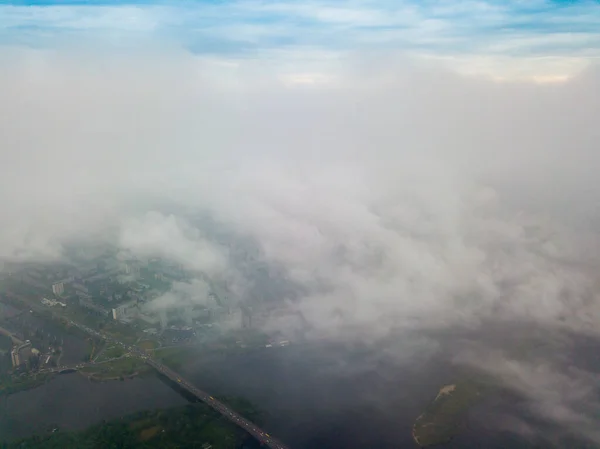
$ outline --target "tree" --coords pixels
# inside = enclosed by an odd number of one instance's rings
[[[9,337],[4,335],[0,335],[0,350],[6,351],[10,351],[11,350],[13,345],[12,343],[12,339]]]
[[[28,359],[28,364],[31,370],[35,370],[39,369],[40,362],[40,358],[39,355],[31,354]]]

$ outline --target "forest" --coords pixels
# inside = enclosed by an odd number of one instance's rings
[[[253,441],[249,435],[203,403],[197,403],[175,408],[140,412],[116,420],[106,421],[80,432],[69,432],[49,428],[45,435],[38,435],[27,439],[11,442],[0,443],[0,449],[179,449],[194,448],[233,449],[259,447],[257,442]],[[256,418],[260,417],[247,401],[229,398],[220,398],[238,409],[242,410]]]

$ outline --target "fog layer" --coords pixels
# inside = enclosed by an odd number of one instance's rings
[[[257,257],[274,267],[302,293],[279,298],[298,314],[271,320],[268,328],[287,331],[308,326],[313,337],[370,343],[398,331],[476,327],[484,321],[527,322],[594,336],[600,329],[600,303],[598,296],[598,192],[597,183],[600,95],[598,71],[590,70],[565,83],[551,85],[503,83],[468,77],[387,55],[378,62],[358,54],[324,77],[281,78],[254,62],[219,63],[175,51],[130,55],[87,54],[79,51],[15,51],[0,50],[0,246],[0,256],[8,260],[60,260],[64,241],[113,233],[120,245],[139,255],[159,255],[174,259],[189,269],[231,279],[241,298],[252,283],[233,262],[229,247],[196,227],[189,216],[205,212],[224,230],[257,243]],[[511,366],[498,356],[488,369],[515,380]],[[549,417],[569,424],[576,407]],[[565,407],[584,396],[587,386],[568,394]],[[559,371],[547,377],[550,383],[574,379]],[[187,213],[169,212],[157,204],[175,204]],[[539,399],[539,390],[515,387]],[[590,424],[583,418],[575,424],[587,430]]]

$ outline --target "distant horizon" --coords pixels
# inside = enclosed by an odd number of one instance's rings
[[[528,2],[487,0],[465,0],[455,2],[372,0],[346,2],[342,4],[328,0],[301,2],[264,0],[178,1],[92,0],[34,0],[1,2],[0,46],[10,46],[52,49],[88,42],[88,46],[118,49],[159,44],[235,64],[251,59],[265,62],[300,83],[318,83],[335,75],[331,61],[347,58],[353,54],[376,52],[392,57],[399,55],[418,61],[440,65],[465,74],[488,77],[497,80],[524,80],[536,82],[563,82],[600,61],[600,3],[595,1],[533,0]]]

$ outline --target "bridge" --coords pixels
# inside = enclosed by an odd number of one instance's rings
[[[149,365],[157,371],[203,402],[235,424],[243,429],[265,446],[271,449],[287,449],[287,447],[253,423],[237,413],[221,402],[217,400],[205,392],[199,389],[176,372],[164,365],[148,356],[143,350],[133,346],[129,348],[132,354],[142,359]],[[71,366],[64,366],[41,370],[41,372],[66,373],[76,371],[84,367],[100,365],[104,363],[109,363],[113,361],[125,357],[123,356],[99,362],[86,362]]]
[[[110,343],[119,345],[125,349],[131,354],[140,358],[157,371],[173,381],[179,384],[181,388],[187,391],[199,400],[203,402],[222,415],[231,422],[244,430],[258,440],[261,444],[270,449],[288,449],[288,447],[267,433],[255,424],[240,415],[229,407],[198,388],[171,369],[150,357],[146,351],[134,345],[128,345],[116,339],[99,332],[89,327],[71,320],[67,320],[69,324],[77,328],[90,335]],[[79,367],[95,364],[93,362],[79,364]],[[75,368],[69,367],[62,367],[62,370]],[[99,362],[104,363],[109,361]]]
[[[254,424],[237,413],[224,404],[198,388],[188,381],[182,378],[179,374],[162,364],[148,357],[144,360],[156,370],[171,380],[178,383],[181,387],[243,429],[264,445],[272,449],[287,449],[287,447]]]

